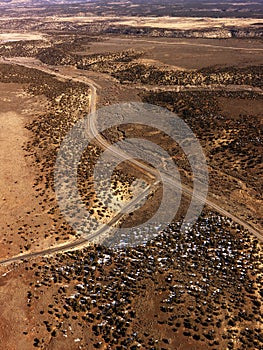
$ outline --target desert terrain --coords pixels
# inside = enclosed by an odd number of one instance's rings
[[[262,76],[263,43],[262,38],[262,7],[260,2],[180,2],[137,1],[118,2],[92,1],[85,3],[61,1],[13,1],[0,3],[0,158],[1,162],[0,313],[0,349],[12,350],[49,349],[119,349],[186,350],[190,349],[239,350],[263,350],[262,317],[262,107],[263,103]],[[175,114],[189,126],[201,144],[206,160],[209,176],[208,191],[203,210],[196,222],[182,233],[181,227],[191,201],[194,185],[188,158],[178,144],[164,133],[150,126],[120,125],[109,128],[100,135],[96,134],[97,110],[116,104],[142,102],[161,107]],[[94,169],[101,155],[112,145],[127,138],[144,138],[164,148],[176,163],[183,183],[180,207],[171,223],[164,229],[161,224],[150,228],[150,236],[136,227],[156,213],[163,194],[163,186],[152,167],[139,159],[127,160],[119,152],[120,162],[112,174],[110,193],[102,179],[100,197],[96,194],[94,183]],[[85,129],[94,138],[82,153],[77,170],[77,184],[79,193],[90,218],[81,234],[67,218],[76,214],[71,187],[64,195],[72,201],[67,208],[68,217],[62,209],[56,186],[56,161],[63,142],[71,129],[86,118]],[[116,228],[130,228],[130,237],[115,235]],[[135,237],[140,243],[133,247],[128,244]],[[133,210],[127,214],[120,212],[122,207]],[[165,169],[166,159],[158,167]],[[116,240],[122,242],[116,250]]]

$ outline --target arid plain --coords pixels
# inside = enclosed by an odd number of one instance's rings
[[[235,5],[235,22],[228,16],[231,6],[216,19],[211,12],[195,18],[186,16],[188,2],[181,17],[166,18],[166,12],[154,3],[149,14],[140,14],[146,3],[116,6],[108,4],[103,7],[102,2],[70,5],[56,2],[52,5],[19,2],[19,6],[1,3],[0,64],[0,143],[1,174],[0,307],[0,348],[7,349],[172,349],[262,349],[262,60],[263,56],[262,21],[249,6],[247,18],[240,18],[244,7]],[[189,206],[189,196],[184,192],[181,206],[172,223],[154,239],[141,246],[116,251],[110,247],[111,240],[94,244],[86,240],[70,226],[60,210],[54,188],[54,167],[58,150],[64,137],[74,124],[95,109],[124,102],[145,102],[164,107],[175,113],[190,126],[203,147],[209,169],[209,190],[205,207],[194,227],[184,236],[180,231],[180,224]],[[105,192],[110,208],[105,207],[96,196],[92,182],[94,166],[106,145],[95,139],[83,154],[78,171],[78,187],[87,209],[93,217],[87,230],[96,232],[96,220],[126,227],[140,222],[154,213],[162,195],[162,185],[154,187],[146,203],[130,215],[119,215],[119,202],[127,202],[143,191],[145,184],[152,186],[152,175],[136,164],[123,162],[112,175],[112,196]],[[128,125],[112,128],[102,135],[109,144],[127,137],[143,137],[165,147],[176,162],[186,188],[192,189],[192,176],[187,159],[176,143],[160,132],[149,128],[132,127]],[[199,5],[192,5],[192,11],[200,12]],[[162,10],[160,18],[154,16]]]

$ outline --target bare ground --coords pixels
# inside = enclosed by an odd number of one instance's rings
[[[0,120],[0,154],[1,170],[0,179],[1,195],[0,199],[1,217],[1,231],[0,246],[1,258],[16,255],[25,250],[25,243],[24,235],[30,238],[31,244],[27,246],[26,250],[35,249],[40,249],[49,244],[48,240],[43,240],[44,231],[48,229],[51,224],[50,218],[43,210],[34,190],[35,173],[36,169],[32,165],[27,153],[24,149],[26,143],[30,136],[30,132],[25,127],[32,117],[45,109],[46,105],[42,98],[32,98],[25,93],[22,87],[16,84],[0,84],[1,107]]]

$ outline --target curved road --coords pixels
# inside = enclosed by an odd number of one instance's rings
[[[71,75],[62,74],[58,71],[54,71],[48,66],[34,62],[27,63],[27,62],[15,59],[3,59],[3,63],[15,64],[24,66],[28,68],[40,70],[46,73],[54,75],[59,78],[74,81],[88,85],[90,89],[90,111],[91,115],[87,127],[87,132],[96,139],[99,144],[107,149],[110,145],[97,131],[96,126],[96,113],[97,91],[100,86],[82,74],[76,76],[77,70],[73,76]],[[3,265],[32,258],[39,256],[43,256],[53,254],[60,252],[64,252],[79,248],[88,243],[90,239],[100,236],[108,230],[110,225],[112,225],[118,221],[123,215],[122,213],[118,213],[107,225],[101,225],[95,233],[90,238],[80,238],[75,241],[43,250],[42,251],[29,253],[17,256],[0,261],[0,265]],[[243,220],[229,212],[210,200],[200,195],[196,195],[195,198],[212,208],[222,215],[231,219],[235,222],[241,225],[261,241],[263,241],[263,236],[261,232],[252,227]],[[150,192],[154,192],[160,182],[159,177],[159,173],[153,168],[136,160],[130,159],[130,163],[139,168],[156,179],[157,179],[153,185],[148,187],[137,197],[128,203],[124,208],[125,209],[131,208],[141,201],[144,196],[148,196]],[[163,176],[164,181],[171,185],[182,189],[185,194],[190,197],[193,196],[192,189],[183,184],[182,184],[165,174]],[[127,159],[127,155],[118,149],[113,148],[113,152],[121,159]]]

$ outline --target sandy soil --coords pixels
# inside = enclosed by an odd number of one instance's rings
[[[145,52],[142,59],[147,60],[155,65],[171,66],[171,68],[177,67],[179,69],[198,69],[209,66],[219,65],[226,66],[234,64],[240,66],[244,66],[261,64],[262,60],[262,52],[263,46],[258,40],[252,41],[246,39],[242,40],[232,39],[180,39],[158,38],[145,38],[131,37],[127,38],[123,37],[107,37],[105,41],[90,43],[88,49],[83,53],[87,54],[111,52],[118,52],[122,50],[126,50],[132,48],[139,51]]]
[[[72,22],[81,24],[82,23],[90,23],[104,21],[112,21],[116,24],[122,25],[137,26],[143,27],[147,26],[159,28],[176,29],[184,30],[191,29],[218,28],[225,26],[234,26],[238,27],[249,26],[255,23],[263,23],[263,19],[247,18],[223,18],[197,17],[193,18],[185,17],[170,17],[166,16],[162,17],[136,17],[124,16],[120,17],[114,16],[95,16],[91,14],[88,16],[70,16],[66,17],[60,16],[56,16],[52,17],[52,20],[58,22]]]
[[[21,41],[28,40],[28,41],[35,40],[45,40],[44,36],[42,34],[32,33],[15,33],[9,32],[11,33],[4,33],[0,34],[0,43],[3,42]]]
[[[1,217],[0,258],[10,255],[18,254],[25,243],[24,234],[29,239],[32,234],[31,242],[32,246],[38,239],[32,233],[36,230],[40,222],[45,222],[48,228],[49,217],[44,213],[34,191],[35,169],[30,163],[29,159],[25,158],[26,152],[23,148],[30,136],[29,132],[25,129],[25,124],[28,123],[31,117],[39,112],[40,106],[45,109],[45,102],[34,98],[27,96],[21,86],[14,84],[0,84],[0,101],[1,105],[0,122],[0,159],[1,165],[0,182],[1,194],[0,199]],[[39,244],[39,248],[46,243],[44,242]],[[38,233],[42,232],[38,229]]]
[[[154,17],[145,17],[129,18],[127,17],[116,23],[122,25],[126,25],[138,27],[150,27],[172,29],[188,30],[191,29],[220,28],[227,26],[233,26],[238,27],[249,26],[255,23],[263,23],[262,19],[257,20],[248,18],[247,19],[229,18],[205,18],[199,17],[195,18],[177,17],[179,18],[167,17],[158,18]]]
[[[25,276],[20,275],[20,277],[12,278],[14,275],[12,270],[7,276],[0,276],[1,298],[1,302],[0,311],[1,315],[0,322],[0,344],[3,345],[6,350],[11,350],[15,349],[28,350],[33,348],[33,336],[28,336],[21,337],[22,333],[27,326],[34,320],[34,315],[32,318],[28,313],[28,311],[25,307],[27,286]],[[31,324],[32,333],[34,333],[34,326]],[[28,341],[28,337],[30,337],[32,341]]]

